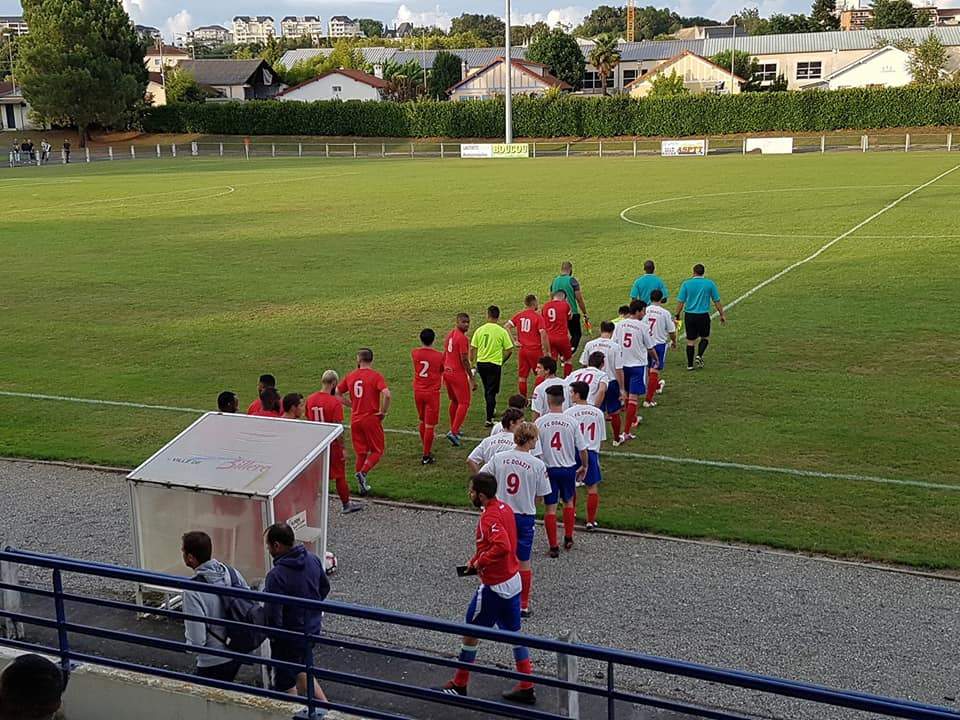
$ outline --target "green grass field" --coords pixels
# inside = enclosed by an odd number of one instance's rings
[[[387,426],[415,429],[408,353],[423,325],[445,334],[458,310],[479,317],[490,302],[514,312],[528,291],[543,293],[564,258],[573,260],[593,318],[613,317],[646,257],[653,257],[673,293],[699,260],[730,301],[958,163],[956,155],[892,154],[692,159],[541,159],[526,162],[257,160],[253,161],[184,160],[0,170],[0,368],[0,390],[196,407],[213,407],[218,391],[232,388],[248,403],[260,372],[275,372],[282,391],[312,392],[325,368],[349,369],[357,346],[372,345],[397,398]],[[936,567],[960,567],[960,474],[957,469],[960,402],[960,319],[956,313],[960,240],[956,214],[960,169],[903,201],[816,258],[732,308],[727,327],[716,329],[704,371],[686,374],[681,352],[670,356],[661,405],[647,412],[638,440],[623,449],[630,452],[907,480],[951,486],[957,490],[826,477],[806,477],[638,458],[607,458],[600,519],[604,526],[733,540]],[[142,460],[193,418],[179,413],[0,397],[0,454],[130,465]],[[464,505],[465,454],[438,442],[438,465],[422,469],[416,437],[390,435],[386,459],[370,480],[382,497]],[[484,434],[478,397],[465,432]],[[512,389],[515,363],[504,372]]]

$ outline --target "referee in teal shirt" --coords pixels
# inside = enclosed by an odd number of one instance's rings
[[[693,269],[693,276],[682,284],[678,296],[678,304],[674,318],[679,322],[681,313],[685,309],[684,320],[687,341],[686,354],[688,371],[703,368],[703,355],[708,345],[711,327],[710,302],[714,303],[721,323],[725,324],[726,320],[724,311],[716,284],[711,280],[704,277],[705,269],[702,264],[696,264]],[[695,358],[695,346],[699,339],[699,344],[696,348]]]
[[[665,303],[669,296],[667,287],[661,278],[655,274],[655,265],[652,259],[644,262],[644,274],[636,279],[632,287],[630,294],[631,300],[641,300],[649,306],[651,303],[651,293],[655,290],[659,289],[662,294],[662,299]]]

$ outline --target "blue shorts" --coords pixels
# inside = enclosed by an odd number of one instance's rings
[[[617,380],[609,380],[607,386],[605,397],[600,409],[606,414],[614,414],[620,411],[622,407],[620,396],[620,388]]]
[[[517,559],[525,562],[531,560],[533,541],[534,541],[536,516],[516,513],[515,518],[517,537],[517,549],[516,551]]]
[[[546,505],[556,505],[558,502],[558,496],[564,503],[568,503],[575,497],[576,479],[576,466],[570,467],[548,467],[547,470],[551,488],[551,493],[543,498]]]
[[[584,484],[589,487],[597,484],[602,480],[599,459],[599,455],[596,451],[588,450],[588,461],[587,472],[584,480]],[[577,470],[580,466],[579,455],[577,461]]]
[[[625,366],[623,369],[625,383],[627,387],[627,393],[632,395],[641,396],[645,395],[646,391],[646,380],[647,366]]]
[[[664,343],[655,345],[655,350],[657,354],[658,358],[658,369],[662,371],[665,366],[665,362],[667,351],[668,344]]]
[[[508,599],[502,598],[488,586],[482,584],[477,590],[470,603],[465,618],[467,624],[491,628],[495,626],[503,630],[514,631],[519,631],[521,627],[520,602],[520,592]]]

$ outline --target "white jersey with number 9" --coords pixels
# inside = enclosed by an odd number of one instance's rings
[[[497,497],[517,514],[532,515],[536,514],[536,498],[545,496],[552,492],[545,464],[528,452],[516,450],[509,450],[497,454],[481,468],[481,472],[492,474],[497,480]]]

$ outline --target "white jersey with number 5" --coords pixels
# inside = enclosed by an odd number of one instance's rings
[[[603,352],[605,357],[604,370],[607,375],[608,381],[613,381],[617,380],[616,369],[622,369],[623,365],[622,350],[618,343],[611,338],[600,337],[589,341],[585,346],[580,358],[580,364],[585,367],[589,365],[589,358],[592,353],[597,352]]]
[[[666,344],[669,340],[669,334],[676,331],[676,326],[672,315],[669,310],[659,305],[652,304],[647,306],[643,323],[648,327],[648,334],[651,338],[654,345]]]
[[[575,421],[583,435],[588,450],[599,452],[602,444],[606,439],[606,422],[604,414],[600,409],[592,405],[581,405],[577,404],[563,413]]]
[[[649,332],[649,326],[642,321],[631,318],[626,318],[617,324],[613,338],[621,345],[623,352],[623,366],[628,367],[639,367],[648,365],[648,349],[655,347]]]
[[[536,424],[539,430],[541,447],[543,454],[543,460],[547,467],[562,467],[566,468],[575,466],[577,457],[580,451],[586,450],[587,446],[578,424],[571,419],[566,413],[555,413],[551,412],[537,419]]]
[[[541,416],[548,413],[549,408],[546,391],[549,387],[557,385],[563,388],[565,393],[564,409],[569,406],[566,390],[566,385],[564,379],[557,377],[551,377],[546,379],[534,388],[531,403],[532,410]]]
[[[591,367],[585,367],[574,371],[565,379],[567,384],[567,401],[572,404],[573,400],[570,387],[575,382],[584,382],[589,386],[588,403],[592,405],[597,405],[597,398],[602,386],[606,386],[608,382],[608,378],[604,370]]]
[[[497,480],[497,497],[517,514],[532,515],[536,514],[536,498],[548,495],[551,489],[545,463],[529,453],[515,449],[498,453],[482,467],[481,472],[492,474]]]

